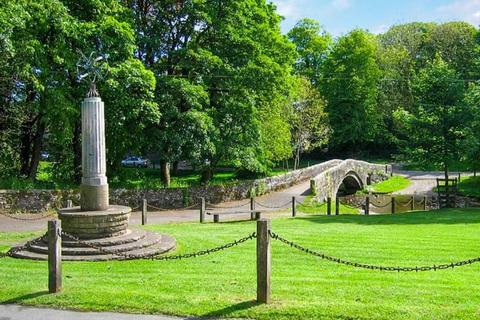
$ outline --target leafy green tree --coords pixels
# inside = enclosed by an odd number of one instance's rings
[[[317,84],[321,76],[321,67],[328,53],[328,49],[332,42],[332,37],[324,30],[322,28],[318,22],[312,19],[305,18],[299,21],[288,33],[288,37],[295,45],[298,56],[295,65],[295,72],[309,79],[313,84]]]
[[[377,43],[375,37],[365,31],[357,29],[337,40],[325,62],[323,70],[324,76],[321,81],[321,90],[327,102],[327,111],[330,125],[332,129],[331,144],[333,148],[347,148],[352,149],[359,148],[372,141],[376,138],[379,125],[379,119],[377,109],[377,98],[378,94],[377,87],[380,75],[380,71],[376,60],[377,54]]]
[[[464,89],[464,82],[459,79],[459,75],[438,56],[434,61],[424,69],[414,78],[413,87],[416,107],[411,111],[401,110],[396,112],[395,116],[400,126],[405,132],[408,138],[404,142],[402,153],[410,160],[419,164],[441,166],[444,170],[445,176],[447,180],[449,167],[452,163],[461,159],[465,149],[465,142],[471,129],[472,123],[472,105],[463,103]]]
[[[294,154],[294,171],[298,168],[300,161],[300,157],[302,153],[311,151],[314,149],[327,144],[330,136],[330,128],[328,124],[327,114],[325,112],[325,103],[318,91],[307,79],[299,78],[299,89],[298,96],[293,104],[293,113],[291,117],[292,139]]]

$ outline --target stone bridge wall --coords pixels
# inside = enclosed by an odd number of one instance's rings
[[[205,197],[207,203],[218,203],[226,201],[248,199],[252,193],[259,195],[286,188],[310,179],[331,168],[341,164],[342,160],[333,160],[287,173],[282,175],[228,185],[217,185],[201,187],[179,188],[146,190],[142,189],[110,189],[110,203],[135,207],[139,206],[143,198],[147,199],[148,203],[158,208],[180,208],[199,203],[201,198]],[[0,190],[0,209],[8,209],[14,211],[40,211],[52,209],[58,209],[64,206],[67,200],[72,200],[75,205],[79,205],[80,195],[78,190]]]
[[[358,188],[362,188],[368,184],[386,180],[392,173],[392,165],[386,165],[372,164],[367,162],[349,159],[339,163],[339,164],[322,172],[311,180],[311,189],[313,193],[319,201],[323,202],[329,197],[334,198],[336,195],[340,186],[344,181],[357,184]]]

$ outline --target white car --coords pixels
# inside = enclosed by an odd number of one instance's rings
[[[125,159],[121,161],[121,164],[126,167],[141,167],[145,168],[148,167],[148,160],[147,160],[140,157],[131,156],[133,157],[128,157]]]

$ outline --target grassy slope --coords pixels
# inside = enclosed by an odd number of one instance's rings
[[[458,186],[460,194],[467,196],[478,197],[480,197],[480,177],[462,177],[461,181]]]
[[[390,193],[402,190],[406,188],[411,184],[410,180],[402,176],[393,176],[387,180],[374,184],[370,187],[373,192],[382,193]]]
[[[47,266],[45,262],[24,261],[7,258],[0,261],[0,303],[12,302],[89,310],[107,310],[152,313],[269,319],[469,319],[479,318],[480,290],[479,274],[480,264],[450,270],[422,273],[390,273],[356,269],[323,261],[274,242],[272,249],[272,280],[273,302],[269,305],[255,305],[255,241],[251,242],[217,254],[194,259],[166,262],[142,261],[85,263],[64,263],[64,289],[60,294],[48,295],[45,291],[47,283]],[[401,265],[425,265],[475,257],[480,254],[478,247],[480,222],[480,210],[469,209],[379,216],[348,215],[335,217],[315,216],[293,219],[279,219],[272,222],[274,231],[311,248],[333,255],[362,262],[394,266]],[[149,226],[149,229],[169,233],[177,238],[179,246],[178,252],[188,252],[213,246],[245,235],[255,230],[254,222],[212,224],[180,224]],[[18,234],[3,234],[0,238],[0,245],[20,239]]]

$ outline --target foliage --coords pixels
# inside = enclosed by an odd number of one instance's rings
[[[459,81],[457,73],[446,64],[439,56],[416,76],[413,83],[416,108],[410,112],[402,110],[395,113],[398,124],[408,137],[403,143],[403,154],[411,161],[418,163],[437,165],[443,168],[447,177],[448,169],[451,163],[460,158],[465,146],[464,142],[469,134],[472,121],[471,115],[475,113],[474,109],[463,103],[464,85],[463,81]]]
[[[478,177],[468,176],[470,177],[462,177],[460,182],[458,184],[458,193],[464,196],[475,197],[479,198],[480,196],[480,177],[476,176]]]
[[[288,33],[289,39],[295,44],[298,57],[295,66],[295,72],[300,75],[310,80],[314,85],[318,85],[321,75],[321,70],[323,63],[327,56],[329,48],[332,42],[332,37],[322,28],[318,22],[312,19],[304,18],[298,22]]]
[[[293,105],[293,111],[291,117],[292,144],[295,156],[294,170],[299,167],[300,158],[300,154],[312,151],[316,148],[326,145],[330,137],[330,128],[328,125],[327,115],[325,111],[325,103],[317,90],[312,86],[308,80],[301,78],[299,80],[299,91],[298,96]]]
[[[379,68],[376,61],[377,49],[377,43],[374,36],[362,30],[357,29],[344,36],[340,37],[334,44],[331,52],[325,62],[323,70],[324,77],[321,81],[321,88],[327,102],[327,111],[332,132],[331,142],[333,146],[340,147],[358,148],[373,140],[376,136],[379,123],[377,108],[377,84],[380,74]]]

